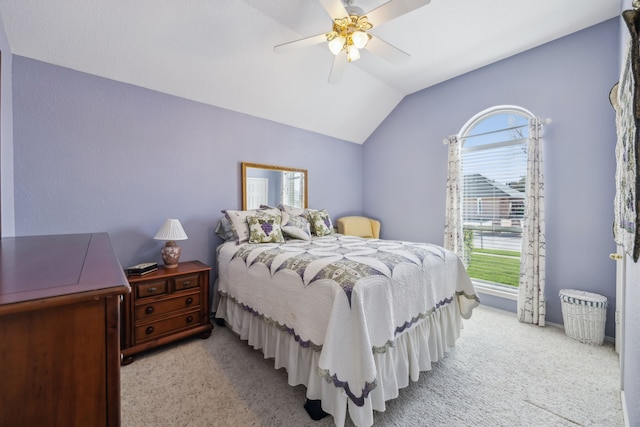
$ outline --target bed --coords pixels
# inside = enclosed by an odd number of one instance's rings
[[[332,415],[336,426],[343,426],[348,415],[356,426],[373,425],[373,411],[385,411],[385,401],[398,397],[398,391],[418,379],[420,371],[430,370],[432,363],[440,359],[459,337],[463,319],[469,318],[479,300],[461,261],[454,253],[432,244],[353,237],[334,233],[327,211],[291,210],[282,207],[249,211],[227,211],[217,230],[226,241],[217,249],[218,270],[216,316],[251,346],[262,351],[265,357],[274,359],[275,369],[286,368],[289,384],[306,386],[310,416],[316,417],[310,408],[312,402],[319,402],[323,411]],[[314,233],[314,226],[322,230]]]

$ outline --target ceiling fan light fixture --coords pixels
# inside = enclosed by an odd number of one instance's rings
[[[347,17],[334,19],[333,30],[325,35],[328,43],[329,50],[335,55],[337,55],[344,50],[347,56],[348,62],[356,61],[360,58],[360,54],[359,50],[364,48],[372,37],[366,32],[374,26],[368,22],[367,16],[351,15]]]
[[[392,45],[381,40],[369,46],[369,41],[376,41],[369,32],[374,26],[361,8],[354,6],[354,0],[317,0],[333,20],[332,29],[328,32],[287,43],[275,46],[274,51],[279,52],[284,52],[296,47],[301,47],[326,43],[329,50],[334,56],[333,64],[329,79],[329,83],[336,83],[340,78],[345,64],[359,60],[361,56],[360,50],[366,48],[374,54],[382,57],[392,63],[399,64],[409,58],[408,54]],[[368,13],[373,20],[378,25],[406,14],[428,4],[432,0],[381,0],[385,2]],[[344,51],[344,56],[340,53]]]
[[[347,47],[347,56],[348,62],[352,62],[356,61],[360,59],[360,53],[358,48],[354,45],[351,45]]]
[[[368,42],[370,37],[366,32],[362,31],[356,31],[351,34],[352,42],[353,40],[353,45],[357,47],[358,49],[362,49],[366,46]]]
[[[334,38],[328,42],[328,47],[331,52],[335,55],[338,55],[344,48],[346,40],[344,37],[340,36]]]

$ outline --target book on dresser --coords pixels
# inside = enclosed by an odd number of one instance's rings
[[[158,267],[157,263],[153,262],[149,262],[147,263],[142,263],[131,266],[126,269],[127,275],[131,275],[140,276],[156,271]]]

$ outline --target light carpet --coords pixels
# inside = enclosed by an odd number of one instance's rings
[[[514,314],[479,306],[465,323],[460,338],[452,349],[430,371],[422,373],[419,380],[401,391],[399,398],[389,401],[385,412],[375,412],[375,426],[528,426],[624,426],[619,386],[620,375],[618,357],[610,343],[600,346],[590,346],[567,337],[562,329],[519,324]],[[312,421],[302,407],[306,400],[304,386],[289,387],[285,371],[273,369],[273,361],[250,347],[227,328],[215,326],[210,339],[193,338],[139,355],[133,363],[121,369],[122,427],[233,426],[333,426],[333,417]]]

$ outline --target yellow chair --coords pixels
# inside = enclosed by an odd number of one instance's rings
[[[338,234],[350,235],[367,238],[379,238],[380,230],[381,225],[379,221],[365,217],[359,216],[350,216],[337,219]]]

